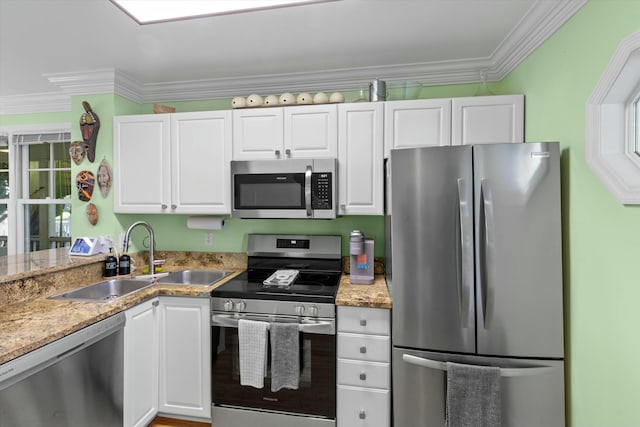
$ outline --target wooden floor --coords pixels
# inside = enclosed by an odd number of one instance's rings
[[[156,417],[149,425],[148,427],[212,427],[211,424],[191,421],[180,420],[162,417]]]

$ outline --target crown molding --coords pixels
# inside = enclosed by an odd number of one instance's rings
[[[24,95],[17,95],[0,97],[0,115],[38,113],[71,112],[71,96],[67,94],[58,92],[50,92],[48,93],[43,93]]]
[[[61,88],[63,92],[72,95],[87,95],[94,94],[115,93],[135,102],[144,102],[142,95],[144,89],[142,85],[137,81],[123,72],[114,68],[78,72],[58,73],[42,74],[51,83]]]
[[[487,72],[487,78],[491,81],[498,81],[503,79],[521,63],[546,40],[550,37],[580,9],[586,4],[588,0],[566,0],[562,1],[542,0],[534,4],[530,10],[522,20],[506,38],[496,50],[492,56],[491,62],[493,66]]]
[[[427,86],[472,83],[480,82],[480,72],[485,72],[489,82],[502,80],[585,4],[589,0],[538,0],[524,18],[489,57],[464,60],[327,70],[310,72],[264,75],[156,83],[143,83],[114,68],[77,72],[44,74],[45,78],[62,90],[61,94],[50,93],[24,96],[0,97],[0,114],[31,113],[49,111],[70,111],[70,95],[80,95],[114,93],[137,103],[215,99],[248,95],[252,93],[275,94],[287,91],[294,92],[340,91],[353,90],[366,86],[372,80],[377,78],[385,80],[388,88],[409,81],[415,81]]]

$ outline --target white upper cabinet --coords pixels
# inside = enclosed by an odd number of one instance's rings
[[[524,142],[524,95],[502,95],[500,96],[491,96],[456,98],[452,98],[452,145],[463,145],[489,143]]]
[[[252,108],[233,111],[233,160],[298,158],[337,158],[337,106],[332,104],[318,105],[282,107]]]
[[[205,112],[124,116],[114,117],[114,212],[119,213],[230,214],[230,179],[229,162],[231,158],[231,111],[210,111]]]
[[[324,105],[300,106],[284,109],[284,142],[285,156],[287,156],[287,150],[290,150],[290,157],[299,158],[335,158],[338,154],[337,115],[337,105],[331,104]]]
[[[210,213],[225,214],[230,213],[230,163],[232,146],[231,133],[231,115],[229,111],[189,113],[171,115],[172,150],[172,211],[176,213]]]
[[[398,101],[385,102],[384,137],[384,156],[388,157],[391,149],[431,146],[445,146],[451,144],[451,99],[422,99],[420,100]]]
[[[161,206],[167,206],[170,202],[171,193],[169,176],[171,168],[170,155],[170,119],[168,115],[141,115],[114,117],[113,170],[114,212],[119,213],[162,213],[168,211]]]
[[[339,165],[338,181],[339,185],[339,215],[382,215],[384,210],[383,201],[383,118],[384,104],[379,101],[369,103],[356,103],[342,104],[338,106],[338,141],[339,153],[338,157]]]
[[[251,109],[233,110],[233,160],[239,160],[262,159],[277,159],[283,157],[283,108],[259,108]]]

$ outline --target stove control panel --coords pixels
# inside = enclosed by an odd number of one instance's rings
[[[264,300],[254,299],[214,298],[211,298],[211,309],[218,312],[275,315],[284,315],[301,317],[320,318],[335,318],[335,313],[336,309],[334,304],[324,303],[313,303],[289,301]]]

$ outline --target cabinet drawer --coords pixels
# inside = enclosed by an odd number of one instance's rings
[[[349,332],[365,334],[369,334],[390,335],[390,310],[386,309],[367,308],[338,306],[338,332]]]
[[[338,358],[351,359],[355,359],[363,361],[386,362],[390,362],[390,340],[388,336],[382,336],[342,333],[338,333],[337,348]]]
[[[338,386],[337,391],[337,427],[388,427],[390,424],[390,400],[389,391],[355,388],[343,386]]]
[[[337,380],[338,384],[351,386],[372,388],[390,389],[390,363],[366,362],[342,359],[338,359],[337,366]]]

